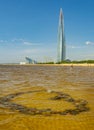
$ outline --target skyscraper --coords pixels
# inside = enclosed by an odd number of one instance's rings
[[[58,34],[58,48],[57,52],[58,50],[57,62],[60,62],[65,60],[65,42],[64,29],[64,17],[62,11],[62,9],[60,9],[59,23]]]

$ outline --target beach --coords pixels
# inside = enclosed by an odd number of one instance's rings
[[[83,64],[79,63],[71,63],[67,64],[69,63],[66,63],[62,64],[22,64],[24,65],[20,64],[23,66],[71,66],[69,67],[76,66],[80,66],[87,67],[91,66],[94,67],[94,64],[92,63],[93,64],[89,63],[81,63]],[[12,65],[11,63],[10,65]]]
[[[55,130],[89,130],[93,130],[94,128],[94,99],[93,101],[94,95],[94,64],[64,64],[56,65],[37,64],[35,65],[0,65],[0,130]],[[76,110],[76,114],[75,112],[74,110]]]

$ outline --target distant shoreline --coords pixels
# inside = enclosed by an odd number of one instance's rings
[[[72,63],[68,64],[21,64],[23,65],[17,64],[0,64],[1,65],[8,65],[12,66],[10,65],[16,66],[14,65],[25,66],[72,66],[70,67],[77,66],[83,66],[83,67],[87,66],[85,67],[90,66],[94,66],[94,64],[86,63],[81,63],[83,64],[79,63]]]

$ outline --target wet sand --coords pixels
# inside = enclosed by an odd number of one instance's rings
[[[82,67],[84,66],[72,66],[74,67],[68,66],[46,66],[40,65],[24,66],[16,65],[14,66],[10,65],[6,65],[4,66],[0,66],[0,99],[3,99],[3,104],[1,101],[0,106],[0,130],[54,130],[81,130],[79,129],[86,130],[93,130],[94,128],[94,99],[93,101],[94,95],[94,67],[89,65],[89,66]],[[66,100],[70,100],[68,98],[74,99],[76,101],[86,101],[85,107],[89,108],[87,111],[83,111],[76,114],[72,114],[69,111],[66,115],[58,113],[67,110],[75,110],[77,104],[79,107],[79,102],[75,102],[71,100],[71,102],[70,102]],[[35,114],[30,113],[30,107],[31,108],[33,108],[33,111],[40,110],[46,110],[39,114],[40,113]],[[54,92],[59,92],[64,94],[69,95],[66,99],[59,97],[62,95],[56,95],[58,94]],[[13,109],[16,103],[17,104],[19,105],[15,107],[21,108],[19,112],[19,109]],[[62,98],[58,100],[53,100],[51,99],[56,99],[58,98]],[[20,112],[22,108],[24,110],[24,112]],[[8,104],[11,106],[12,103],[12,107],[9,107]],[[58,112],[53,114],[51,112]],[[29,112],[25,112],[28,110]],[[25,111],[24,109],[25,106]]]

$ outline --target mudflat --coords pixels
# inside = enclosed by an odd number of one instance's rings
[[[22,66],[18,65],[0,65],[0,130],[55,130],[82,130],[93,130],[94,128],[94,99],[93,101],[94,95],[94,66],[92,65],[80,66],[82,65],[75,65],[71,66],[67,65],[32,65],[31,66],[25,65]]]

